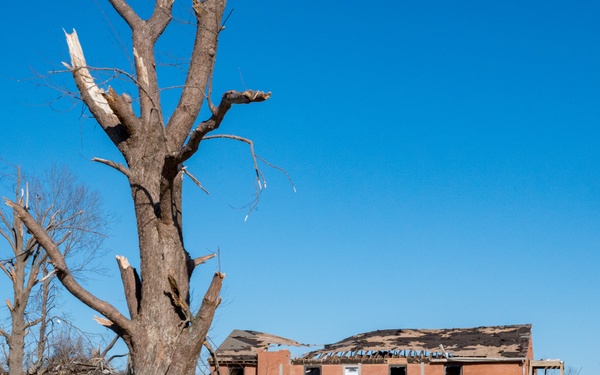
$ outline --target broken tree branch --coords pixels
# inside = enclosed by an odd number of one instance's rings
[[[2,229],[0,229],[0,235],[1,235],[6,239],[9,244],[10,248],[14,248],[14,243],[12,238]],[[2,211],[0,209],[0,219],[4,224],[7,228],[11,228],[12,226],[5,217]]]
[[[141,301],[141,281],[135,268],[130,265],[126,257],[122,256],[116,256],[116,258],[124,287],[124,291],[129,312],[131,319],[135,319],[137,317],[139,310],[139,305]]]
[[[13,271],[6,268],[5,262],[9,264],[11,263],[7,261],[1,261],[0,264],[0,268],[11,280],[12,281],[14,282],[14,275]]]
[[[25,324],[25,329],[31,328],[32,327],[42,322],[44,318],[45,317],[41,317],[39,318],[38,318]]]
[[[100,354],[101,358],[105,358],[108,353],[114,346],[118,341],[120,337],[117,334],[111,341]],[[110,363],[110,360],[106,361]]]
[[[35,285],[42,283],[51,277],[55,275],[56,271],[54,268],[52,271],[51,271],[42,278],[35,281]]]
[[[263,158],[255,154],[253,141],[249,139],[234,135],[220,134],[218,135],[209,135],[204,137],[203,140],[216,139],[222,138],[235,140],[249,144],[252,159],[254,164],[254,168],[256,176],[255,180],[256,184],[256,195],[254,200],[244,207],[250,207],[245,218],[246,221],[250,213],[255,209],[258,204],[262,190],[267,187],[267,183],[266,178],[258,166],[258,159],[270,167],[278,170],[285,175],[292,186],[295,193],[296,191],[295,186],[288,173],[282,168],[274,165],[268,162]]]
[[[70,34],[65,31],[65,35],[69,49],[71,60],[71,65],[63,63],[71,72],[81,96],[81,98],[95,118],[114,144],[118,147],[121,152],[124,152],[126,145],[124,141],[130,136],[132,129],[127,128],[128,124],[121,124],[118,117],[114,113],[103,94],[105,93],[98,87],[87,66],[81,45],[75,30]]]
[[[213,254],[203,256],[192,259],[188,259],[187,265],[188,271],[190,277],[197,266],[204,263],[210,259],[214,258],[217,255]]]
[[[101,83],[107,83],[112,80],[121,76],[125,77],[128,80],[139,88],[141,88],[140,81],[135,77],[131,74],[124,70],[118,68],[112,67],[101,67],[85,66],[84,68],[89,71],[100,72],[114,72],[113,76],[103,80]],[[69,69],[65,70],[53,70],[49,73],[53,74],[68,73],[73,73],[73,68],[67,63],[63,62],[63,65]],[[50,86],[60,92],[65,94],[65,96],[75,96],[75,93],[73,93],[61,88]],[[99,89],[102,94],[106,94],[103,89]],[[176,86],[172,88],[181,88]],[[96,86],[100,86],[97,83]],[[124,96],[128,98],[128,95]]]
[[[65,31],[65,34],[71,59],[71,65],[62,62],[72,73],[83,100],[93,114],[98,120],[103,128],[115,127],[118,123],[118,120],[111,109],[103,95],[103,91],[96,84],[88,68],[78,36],[75,30],[70,34]]]
[[[201,321],[208,322],[212,321],[215,312],[221,300],[219,296],[225,274],[220,272],[216,272],[206,293],[197,314],[192,321],[192,325],[196,324],[200,325]]]
[[[215,257],[217,255],[213,253],[214,254],[211,254],[199,257],[194,259],[194,266],[197,266],[204,263],[209,260]]]
[[[98,162],[109,166],[117,170],[122,173],[127,177],[129,177],[129,170],[123,164],[117,163],[113,161],[95,157],[91,160],[97,162]]]
[[[260,160],[269,167],[273,168],[277,170],[278,170],[285,175],[292,187],[294,192],[296,192],[296,188],[294,183],[287,171],[280,167],[272,164],[267,161],[263,158],[257,155],[255,155],[258,160]]]
[[[110,320],[108,319],[95,316],[93,318],[97,323],[114,331],[119,331],[118,327]]]
[[[269,99],[271,95],[270,91],[266,93],[259,91],[247,90],[243,92],[233,91],[229,91],[224,94],[216,111],[208,120],[202,122],[198,126],[190,135],[187,143],[175,158],[180,164],[189,159],[197,150],[202,139],[211,131],[217,129],[220,125],[225,115],[233,104],[248,104],[254,102],[261,102]]]
[[[183,167],[182,170],[183,173],[189,176],[196,185],[208,195],[210,195],[210,192],[202,186],[202,185],[199,180],[194,177],[187,169],[187,167]]]
[[[257,157],[254,151],[254,144],[252,140],[242,137],[234,135],[220,134],[218,135],[204,136],[204,140],[213,139],[217,139],[222,138],[235,140],[249,144],[252,159],[254,164],[254,168],[256,175],[256,180],[259,187],[262,191],[263,185],[266,189],[266,180],[264,176],[260,170],[257,161]]]
[[[108,93],[101,93],[106,100],[112,110],[122,124],[129,124],[128,129],[131,135],[134,135],[136,130],[141,129],[141,122],[134,112],[131,104],[133,99],[126,94],[118,95],[112,87],[109,86]]]
[[[203,343],[203,344],[209,352],[210,357],[212,358],[215,370],[216,375],[221,375],[219,361],[218,362],[218,357],[213,349],[211,344],[208,341],[208,336],[206,341],[205,339]]]

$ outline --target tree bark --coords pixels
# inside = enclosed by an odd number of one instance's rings
[[[8,361],[9,375],[19,375],[23,374],[24,347],[26,330],[25,311],[27,304],[27,296],[24,296],[25,266],[17,265],[14,270],[15,281],[13,284],[13,303],[8,307],[11,315],[11,332],[9,346],[9,356]],[[16,262],[24,262],[17,259]]]

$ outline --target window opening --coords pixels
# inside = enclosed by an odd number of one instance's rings
[[[449,365],[445,366],[445,375],[462,375],[462,366],[460,365]]]
[[[406,366],[402,366],[394,365],[395,366],[390,366],[389,371],[389,375],[406,375]]]
[[[344,366],[344,374],[342,375],[360,375],[359,366],[355,365],[351,365],[353,366]]]

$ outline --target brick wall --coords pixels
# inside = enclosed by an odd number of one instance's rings
[[[321,367],[321,375],[344,375],[344,364],[304,365],[290,365],[290,353],[287,350],[278,352],[267,352],[259,353],[258,362],[258,371],[256,375],[279,375],[279,364],[282,364],[282,375],[305,375],[305,367]],[[520,363],[462,363],[462,375],[522,375],[523,368]],[[407,375],[421,375],[421,365],[418,363],[412,363],[408,364],[397,361],[395,363],[387,364],[360,364],[360,375],[389,375],[389,365],[405,365],[407,369]],[[443,363],[424,364],[424,375],[445,375],[444,367]],[[255,375],[246,373],[243,375]]]
[[[258,358],[257,375],[280,375],[280,367],[281,369],[281,375],[290,375],[290,354],[289,350],[281,350],[279,351],[270,352],[266,351],[258,352]]]
[[[494,364],[473,364],[463,365],[463,375],[522,375],[522,367],[518,364],[509,364],[498,363]]]
[[[389,365],[387,364],[362,364],[361,367],[361,373],[360,375],[366,374],[367,375],[389,375]]]
[[[325,365],[321,366],[321,375],[343,375],[343,367],[340,365]]]
[[[290,371],[289,375],[304,375],[304,366],[298,365],[291,365],[290,367]],[[286,375],[285,373],[284,375]]]
[[[444,367],[443,365],[439,365],[425,364],[424,369],[425,367],[425,375],[444,375],[445,371],[444,372]],[[416,372],[408,372],[408,374],[406,375],[419,375],[421,370],[420,369],[420,364],[417,364],[414,370],[412,370]],[[464,366],[463,368],[463,375],[464,375]],[[411,371],[411,369],[408,370]]]

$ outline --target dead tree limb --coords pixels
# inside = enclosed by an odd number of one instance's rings
[[[212,346],[208,341],[208,337],[203,343],[203,344],[206,348],[208,351],[210,356],[213,361],[214,366],[216,375],[221,375],[219,362],[218,357]]]
[[[127,168],[123,165],[110,160],[103,159],[95,157],[91,160],[97,162],[98,162],[109,166],[117,170],[126,176],[128,176],[129,172]]]
[[[188,167],[182,167],[182,172],[192,179],[193,182],[203,191],[208,195],[210,195],[210,193],[207,189],[203,187],[201,183],[196,177],[191,174],[187,168]]]
[[[117,256],[116,258],[121,275],[122,281],[123,282],[125,295],[131,319],[135,319],[137,317],[139,310],[139,306],[141,299],[141,281],[137,272],[129,263],[126,257],[122,256]]]
[[[205,135],[219,127],[225,115],[233,104],[248,104],[254,102],[261,102],[269,99],[271,95],[270,91],[266,93],[259,91],[247,90],[243,92],[233,91],[229,91],[224,94],[218,107],[211,117],[207,120],[199,124],[195,130],[191,133],[187,143],[175,158],[178,163],[182,163],[189,159],[197,150],[201,141]]]

